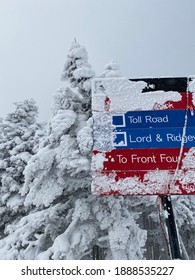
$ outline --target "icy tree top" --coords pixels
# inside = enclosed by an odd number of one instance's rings
[[[24,102],[20,102],[14,103],[16,106],[15,112],[8,114],[8,115],[5,120],[11,123],[20,123],[24,122],[24,123],[29,125],[34,123],[38,114],[38,107],[36,106],[36,102],[32,99],[28,99],[30,100],[25,100]]]
[[[88,55],[86,49],[77,42],[73,42],[69,51],[67,57],[64,67],[63,73],[62,76],[62,80],[68,80],[70,83],[72,87],[79,87],[80,90],[89,91],[90,91],[91,87],[89,80],[90,79],[95,75],[93,70],[92,70],[91,66],[88,62]]]
[[[119,77],[121,76],[119,64],[116,61],[112,60],[107,64],[106,64],[104,68],[105,70],[102,75],[102,77]]]

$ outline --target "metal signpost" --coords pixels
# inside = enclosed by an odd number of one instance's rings
[[[171,200],[171,196],[161,195],[160,197],[164,210],[167,211],[168,215],[165,221],[166,223],[167,228],[168,232],[170,248],[172,259],[181,259],[180,245],[179,244],[178,235],[175,221],[174,216]]]
[[[190,83],[194,82],[194,77],[170,78],[133,79],[129,80],[122,78],[110,78],[94,79],[93,84],[92,106],[94,123],[94,146],[92,162],[92,174],[93,178],[92,187],[92,193],[99,195],[159,195],[165,210],[169,213],[166,222],[169,235],[172,258],[181,258],[176,227],[174,219],[170,197],[171,194],[195,194],[195,186],[194,165],[189,163],[195,160],[195,154],[193,148],[195,145],[195,118],[194,114],[195,94],[189,90]]]

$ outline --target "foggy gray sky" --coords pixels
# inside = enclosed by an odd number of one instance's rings
[[[195,0],[190,0],[0,0],[0,118],[13,110],[13,102],[31,98],[35,99],[39,107],[40,120],[47,120],[50,116],[50,108],[53,100],[52,95],[63,83],[60,79],[67,53],[74,38],[88,50],[89,61],[98,76],[102,73],[105,66],[112,58],[119,63],[122,74],[127,77],[187,76],[195,73]]]

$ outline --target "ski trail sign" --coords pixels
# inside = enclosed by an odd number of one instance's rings
[[[174,78],[155,78],[139,79],[113,78],[101,78],[93,79],[92,84],[93,137],[94,141],[92,163],[92,193],[99,195],[156,195],[179,194],[195,194],[195,118],[194,114],[195,106],[195,77]]]

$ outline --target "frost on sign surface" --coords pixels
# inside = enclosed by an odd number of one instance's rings
[[[99,195],[128,195],[185,194],[195,194],[195,118],[194,114],[195,106],[195,77],[184,77],[182,78],[154,78],[140,79],[114,78],[102,78],[94,79],[92,83],[93,135],[94,139],[92,163],[92,193]]]

